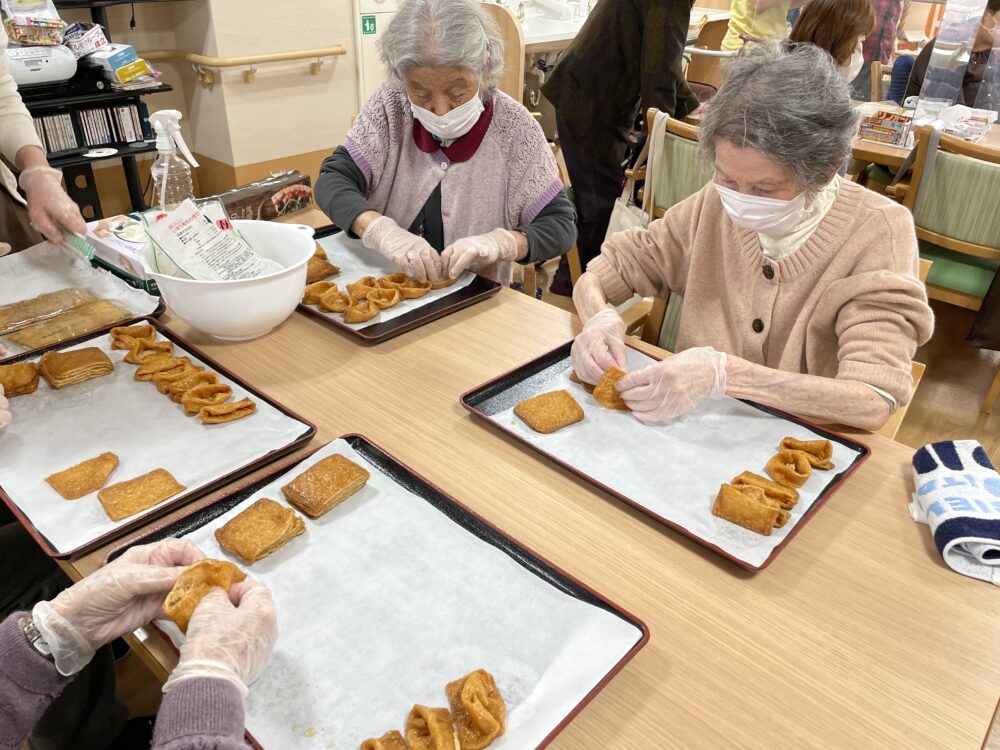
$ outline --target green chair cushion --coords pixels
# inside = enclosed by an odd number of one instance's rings
[[[698,143],[667,133],[664,137],[663,150],[656,179],[656,206],[663,209],[668,209],[701,189],[712,177],[712,172],[701,163]]]
[[[917,226],[939,234],[966,242],[1000,249],[1000,222],[997,217],[1000,210],[1000,166],[970,158],[941,151],[937,153],[931,173],[922,178],[913,210],[914,220]]]
[[[992,281],[1000,262],[955,252],[922,240],[919,243],[920,257],[933,262],[928,278],[927,283],[979,297],[984,297]]]

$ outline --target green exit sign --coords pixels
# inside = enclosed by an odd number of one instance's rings
[[[363,35],[374,35],[376,32],[376,15],[362,15],[362,31]]]

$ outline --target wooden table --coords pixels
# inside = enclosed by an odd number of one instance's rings
[[[910,449],[876,436],[864,436],[874,454],[766,571],[751,574],[609,497],[468,415],[458,402],[460,393],[559,345],[573,336],[575,318],[563,311],[505,289],[498,296],[372,348],[299,313],[261,340],[241,343],[214,342],[166,315],[167,324],[225,365],[319,425],[318,444],[350,431],[363,433],[510,534],[645,620],[652,640],[551,745],[554,750],[696,748],[980,748],[1000,691],[1000,597],[992,586],[960,576],[944,567],[926,529],[908,517]],[[138,651],[162,677],[175,659],[159,636],[142,633]],[[72,575],[91,573],[114,544],[68,564]]]
[[[910,148],[896,146],[855,138],[852,148],[852,158],[864,162],[886,166],[894,170],[900,168],[910,152]],[[979,145],[1000,151],[1000,125],[993,125]]]

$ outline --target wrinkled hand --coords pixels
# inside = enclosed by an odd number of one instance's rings
[[[681,352],[667,359],[627,375],[616,382],[615,387],[636,418],[647,423],[658,423],[677,418],[691,410],[701,399],[723,397],[726,387],[726,354],[717,351],[711,347],[696,347]]]
[[[205,677],[225,679],[235,685],[245,698],[249,686],[263,673],[277,640],[277,614],[270,590],[258,581],[248,579],[232,586],[227,594],[220,588],[213,589],[197,605],[189,622],[186,641],[180,648],[180,661],[162,688],[165,693],[184,680]]]
[[[26,193],[29,217],[33,225],[53,244],[62,244],[63,240],[60,226],[81,234],[86,233],[86,224],[77,205],[70,198],[64,190],[61,183],[62,175],[58,170],[40,166],[27,168],[20,174],[19,185]]]
[[[0,429],[2,429],[10,423],[12,416],[9,407],[9,402],[4,395],[4,388],[2,384],[0,384]],[[0,347],[0,356],[4,353],[3,347]]]
[[[133,547],[117,559],[63,591],[50,602],[39,602],[33,609],[33,620],[52,650],[57,668],[63,675],[74,674],[89,662],[97,648],[161,616],[164,599],[185,567],[203,558],[203,554],[189,542],[177,539],[168,539],[157,543]]]
[[[420,282],[441,280],[444,276],[444,270],[440,255],[426,240],[400,227],[389,216],[380,216],[369,224],[361,239],[365,246],[378,252],[401,268],[403,272]]]
[[[623,370],[627,369],[627,361],[624,340],[626,328],[625,323],[613,308],[608,307],[595,315],[586,322],[581,333],[574,340],[571,351],[573,369],[582,380],[595,385],[607,369],[617,367]]]
[[[477,269],[501,261],[512,261],[517,258],[518,246],[516,235],[510,231],[499,228],[485,234],[466,237],[458,240],[447,247],[441,255],[446,275],[453,279],[457,278],[467,268]]]

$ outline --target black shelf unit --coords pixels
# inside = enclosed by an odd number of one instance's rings
[[[116,148],[116,154],[97,158],[84,157],[80,151],[52,155],[50,165],[63,171],[68,194],[84,210],[89,207],[96,219],[104,217],[94,179],[92,163],[105,159],[121,159],[133,211],[142,211],[147,209],[135,156],[155,151],[155,145],[145,141],[142,147],[133,147],[126,144],[110,144],[106,147]],[[131,91],[103,90],[81,91],[64,84],[59,86],[21,89],[22,100],[32,115],[62,111],[71,112],[95,106],[137,104],[141,97],[171,91],[172,87],[167,84],[161,84],[155,88]],[[106,8],[134,3],[173,2],[177,0],[92,0],[85,2],[74,2],[70,0],[55,0],[56,7],[62,10],[74,10],[89,9],[92,20],[102,26],[110,42],[111,35]]]

